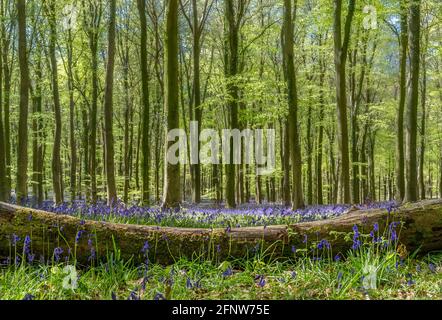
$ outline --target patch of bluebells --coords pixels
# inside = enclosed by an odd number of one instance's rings
[[[317,248],[320,250],[326,249],[330,250],[331,246],[329,242],[326,240],[324,239],[322,240],[318,243]]]
[[[235,209],[225,208],[221,206],[206,203],[197,205],[184,204],[180,210],[164,210],[159,207],[146,207],[135,205],[127,205],[120,201],[116,202],[114,207],[110,207],[103,201],[99,201],[95,204],[89,204],[82,200],[77,200],[72,203],[64,203],[56,206],[53,201],[45,201],[38,205],[31,197],[25,202],[25,206],[59,214],[63,214],[80,217],[82,221],[79,225],[84,225],[84,219],[103,221],[112,221],[151,225],[186,227],[217,227],[224,228],[228,234],[231,230],[231,226],[241,227],[274,225],[279,224],[289,224],[327,219],[340,216],[346,213],[352,207],[348,205],[321,205],[309,206],[304,209],[293,210],[282,205],[267,203],[260,205],[254,203],[242,204]],[[379,203],[370,203],[357,206],[357,208],[364,210],[383,208],[390,212],[398,206],[395,202],[381,202]]]

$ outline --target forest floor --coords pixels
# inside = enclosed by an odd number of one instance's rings
[[[53,264],[8,266],[1,269],[0,278],[0,299],[49,299],[54,300],[61,299],[72,300],[79,299],[108,300],[114,299],[145,300],[173,299],[182,300],[222,299],[231,300],[256,299],[260,300],[273,299],[365,299],[442,299],[442,254],[428,256],[419,260],[409,259],[398,261],[391,255],[380,258],[375,264],[376,275],[374,279],[368,279],[369,263],[370,257],[366,255],[354,255],[339,261],[315,261],[308,259],[280,262],[266,262],[258,258],[230,263],[194,262],[181,260],[168,267],[158,265],[138,266],[116,260],[76,271],[73,282],[65,264]]]
[[[112,299],[147,300],[172,299],[185,300],[222,299],[233,300],[256,299],[374,299],[442,299],[442,252],[436,252],[422,256],[417,252],[404,254],[401,250],[398,239],[383,239],[379,241],[369,235],[359,238],[358,244],[346,253],[332,256],[329,243],[324,240],[314,244],[314,248],[292,248],[293,257],[273,261],[260,249],[246,259],[223,261],[216,257],[210,260],[179,260],[167,267],[147,261],[139,266],[130,261],[122,261],[118,247],[102,261],[95,260],[95,252],[91,250],[91,258],[88,266],[81,266],[70,256],[55,252],[49,261],[40,261],[31,252],[31,236],[22,239],[12,234],[10,257],[0,261],[0,299],[64,299],[69,300],[82,299],[105,300]],[[151,224],[186,227],[206,227],[239,226],[278,224],[335,217],[348,211],[351,206],[317,206],[295,211],[279,206],[266,205],[262,206],[250,205],[233,210],[211,207],[196,207],[188,206],[177,212],[163,212],[157,208],[128,207],[121,205],[112,210],[103,204],[88,206],[81,202],[71,205],[56,206],[49,202],[38,207],[44,210],[72,215],[88,219],[127,223]],[[396,204],[392,202],[369,204],[363,207],[394,209]],[[316,258],[307,253],[312,250],[317,251]],[[23,251],[17,249],[23,241]]]

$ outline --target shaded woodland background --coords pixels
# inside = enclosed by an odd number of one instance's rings
[[[53,200],[57,203],[79,199],[94,202],[102,199],[149,204],[161,203],[172,208],[182,201],[198,203],[203,200],[224,201],[229,208],[247,202],[281,202],[297,209],[306,205],[333,203],[358,203],[387,200],[411,201],[442,196],[442,4],[436,0],[347,0],[131,0],[36,0],[0,0],[0,200],[10,200],[11,189],[19,202]],[[198,120],[202,128],[274,128],[277,133],[277,170],[272,176],[257,176],[255,165],[165,165],[165,131],[180,127],[188,131],[190,120]]]

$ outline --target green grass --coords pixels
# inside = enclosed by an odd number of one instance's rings
[[[399,257],[392,252],[376,255],[366,250],[349,254],[345,260],[337,261],[324,260],[316,261],[306,257],[283,261],[266,262],[259,256],[249,259],[230,262],[201,262],[181,260],[168,267],[153,265],[136,267],[130,262],[123,262],[118,257],[118,253],[108,257],[108,261],[97,266],[77,270],[78,276],[77,288],[73,289],[62,285],[68,276],[63,270],[67,264],[9,266],[0,270],[0,299],[23,299],[28,293],[36,299],[112,299],[112,292],[119,299],[128,299],[131,293],[144,300],[152,300],[159,292],[168,299],[231,299],[235,300],[250,299],[442,299],[442,254],[429,255],[418,260],[408,258],[399,264]],[[377,269],[376,288],[365,289],[361,278],[367,270],[367,264]],[[266,283],[261,287],[256,277],[262,276]],[[224,276],[223,272],[230,267],[233,275]],[[407,283],[411,274],[412,283]],[[146,274],[148,279],[143,286]],[[199,285],[194,284],[199,281]]]

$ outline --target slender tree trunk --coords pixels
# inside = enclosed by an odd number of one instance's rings
[[[98,92],[99,88],[98,77],[98,50],[99,30],[102,13],[102,9],[101,2],[95,5],[91,5],[90,9],[92,14],[89,20],[89,28],[88,32],[89,42],[89,47],[91,55],[91,68],[92,88],[91,110],[89,120],[90,131],[89,142],[89,170],[92,202],[96,203],[98,199],[97,190],[97,124],[98,102]]]
[[[108,34],[108,47],[107,62],[106,75],[104,99],[104,117],[105,153],[106,161],[105,159],[106,168],[107,190],[107,197],[108,205],[114,205],[117,200],[117,194],[115,178],[114,155],[114,146],[112,118],[113,118],[113,87],[114,75],[115,53],[116,16],[116,0],[111,0],[110,5],[110,16]]]
[[[149,83],[149,75],[147,59],[147,29],[146,6],[144,0],[137,0],[140,22],[141,33],[140,46],[140,61],[141,71],[142,93],[142,141],[141,143],[143,152],[141,153],[142,157],[142,193],[142,201],[145,205],[149,203],[150,199],[150,195],[149,191],[150,183],[149,174],[150,148],[149,125],[150,120]]]
[[[10,195],[11,186],[12,182],[11,169],[11,153],[10,120],[10,104],[11,82],[11,69],[9,65],[9,51],[11,40],[11,36],[7,34],[5,24],[5,20],[3,20],[0,25],[1,31],[2,46],[1,51],[2,59],[2,63],[0,66],[3,70],[4,85],[3,88],[3,105],[0,100],[0,104],[4,109],[4,145],[6,168],[6,183],[4,191],[9,195]],[[3,0],[0,3],[3,18],[6,14],[6,9]],[[3,118],[0,118],[0,121],[3,121]],[[9,31],[12,33],[13,29]],[[1,89],[1,82],[0,87]]]
[[[304,208],[304,203],[302,187],[302,174],[301,151],[299,139],[298,122],[298,103],[296,77],[294,64],[293,35],[294,28],[293,24],[292,7],[291,0],[284,0],[284,54],[286,70],[289,116],[288,115],[289,132],[290,154],[293,180],[292,201],[292,209]]]
[[[9,199],[8,192],[9,194],[6,168],[5,139],[3,121],[3,108],[1,103],[3,96],[3,91],[1,90],[1,86],[3,79],[2,57],[2,56],[0,54],[0,201],[8,201]],[[0,1],[0,7],[1,13],[0,18],[4,20],[3,7],[3,1]],[[6,36],[3,33],[2,36]]]
[[[51,78],[53,97],[55,122],[54,143],[52,154],[52,180],[53,184],[54,200],[56,204],[60,204],[63,202],[62,181],[61,146],[61,138],[62,128],[61,111],[58,81],[58,65],[56,57],[56,43],[57,39],[56,22],[55,0],[52,0],[49,5],[49,11],[50,39],[49,50],[51,66]]]
[[[417,177],[417,112],[418,106],[419,84],[420,50],[420,0],[415,0],[410,3],[409,22],[408,32],[409,38],[410,62],[410,87],[408,95],[406,122],[406,147],[405,162],[407,170],[406,171],[406,183],[405,202],[412,202],[418,200],[417,188],[418,184]]]
[[[229,129],[238,129],[238,88],[235,79],[238,73],[238,61],[239,39],[239,31],[240,21],[237,21],[237,18],[235,14],[235,5],[233,0],[225,0],[225,11],[227,28],[226,33],[226,66],[225,70],[227,71],[226,77],[228,78],[227,89],[229,100],[228,104],[229,108]],[[228,143],[230,144],[230,156],[229,163],[225,165],[226,177],[226,183],[225,187],[226,195],[226,206],[230,208],[236,207],[235,194],[236,189],[235,182],[235,177],[236,165],[234,164],[233,143],[233,139],[229,139]]]
[[[167,8],[166,29],[167,34],[165,44],[165,109],[167,113],[167,123],[165,139],[165,162],[163,199],[162,208],[175,208],[179,206],[181,200],[180,179],[180,167],[179,163],[175,164],[170,163],[167,158],[168,149],[174,144],[174,141],[168,141],[167,133],[171,130],[179,128],[179,99],[178,90],[179,90],[178,77],[178,0],[169,0]]]
[[[400,62],[399,97],[399,103],[397,115],[396,151],[396,201],[403,201],[405,194],[405,171],[404,148],[404,114],[406,98],[407,78],[406,80],[407,62],[407,55],[408,41],[407,28],[408,30],[407,21],[407,9],[405,5],[406,0],[401,0],[401,31],[399,40],[400,44]]]
[[[193,24],[193,82],[194,118],[197,122],[198,132],[201,132],[202,122],[201,94],[200,83],[200,57],[201,51],[200,46],[201,30],[200,25],[198,21],[198,8],[196,0],[192,0]],[[194,203],[200,203],[201,199],[201,167],[198,159],[197,163],[192,165],[191,169],[193,172],[192,201]],[[199,151],[200,147],[199,138],[197,144]]]
[[[338,126],[338,143],[340,152],[341,170],[340,182],[343,189],[343,202],[348,204],[351,200],[350,195],[350,172],[349,149],[348,133],[347,114],[346,81],[346,65],[347,55],[350,37],[351,27],[355,9],[355,0],[350,0],[348,10],[347,17],[345,22],[344,37],[342,41],[341,26],[341,22],[342,0],[334,0],[334,49],[336,76],[336,90],[337,104]]]
[[[33,169],[32,184],[33,196],[35,197],[35,201],[39,204],[43,201],[40,190],[43,187],[39,184],[43,182],[41,177],[43,173],[41,171],[42,153],[41,155],[42,150],[41,146],[43,143],[41,130],[43,129],[41,124],[42,120],[42,92],[41,88],[42,78],[41,61],[41,57],[42,56],[38,55],[36,63],[36,68],[35,91],[33,99],[33,116],[32,120],[33,140],[33,165],[32,163]]]
[[[312,139],[312,108],[309,104],[307,115],[307,127],[306,134],[307,144],[306,148],[307,154],[307,203],[311,206],[313,203],[313,149],[314,151],[313,144],[314,139]]]
[[[17,0],[18,34],[18,46],[20,75],[20,91],[19,114],[18,134],[17,153],[17,182],[16,191],[18,204],[23,204],[27,196],[27,188],[28,146],[28,115],[29,93],[29,74],[27,54],[26,27],[26,0]]]
[[[324,93],[325,66],[322,55],[321,57],[320,65],[321,71],[320,69],[319,90],[319,124],[318,143],[317,147],[318,149],[317,153],[316,166],[316,179],[317,201],[318,206],[323,204],[323,173],[322,168],[324,130],[324,123],[323,125],[324,117],[325,100]]]
[[[426,123],[427,112],[426,110],[427,96],[426,98],[427,90],[427,69],[426,52],[428,40],[428,33],[425,33],[423,41],[424,45],[422,52],[422,69],[421,82],[421,106],[422,110],[420,132],[420,145],[419,168],[419,183],[420,199],[423,200],[426,198],[426,193],[424,172],[425,156],[426,144],[425,146]]]
[[[68,79],[69,101],[69,125],[70,131],[69,135],[70,143],[70,156],[71,160],[70,167],[70,181],[71,201],[74,201],[76,197],[77,171],[77,149],[75,137],[75,103],[74,98],[73,75],[73,45],[72,32],[70,28],[67,32],[68,32]]]

